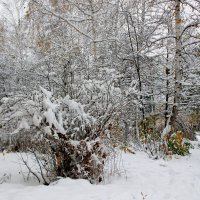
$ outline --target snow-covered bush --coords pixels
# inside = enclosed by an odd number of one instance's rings
[[[19,138],[19,141],[27,135],[31,135],[30,140],[27,144],[26,149],[35,154],[49,154],[45,157],[37,156],[38,159],[42,159],[43,161],[37,163],[44,163],[40,166],[46,168],[50,181],[59,176],[63,177],[80,178],[88,179],[92,182],[101,182],[103,179],[103,173],[104,165],[107,155],[106,149],[98,134],[100,133],[97,129],[96,120],[89,114],[84,111],[84,106],[76,101],[72,100],[67,96],[64,98],[55,98],[52,93],[41,87],[39,91],[35,91],[30,99],[23,100],[13,106],[13,117],[8,119],[8,123],[4,125],[6,126],[14,120],[13,126],[16,129],[12,131],[12,136],[16,136],[20,135],[24,137]],[[47,164],[43,162],[48,156]],[[24,150],[19,146],[19,150]],[[9,114],[12,111],[8,111]]]

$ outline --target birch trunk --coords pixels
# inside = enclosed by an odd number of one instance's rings
[[[175,123],[177,118],[179,109],[180,107],[181,100],[182,82],[181,84],[182,78],[182,58],[181,50],[182,46],[181,41],[181,21],[182,23],[181,16],[181,0],[175,0],[175,27],[176,39],[176,43],[175,50],[176,48],[175,57],[175,79],[174,98],[174,104],[172,110],[171,123],[172,127],[175,127]]]

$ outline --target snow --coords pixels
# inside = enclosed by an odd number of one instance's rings
[[[24,118],[22,118],[22,119],[17,129],[16,129],[11,133],[9,134],[12,135],[18,133],[20,132],[18,131],[25,129],[25,130],[29,130],[30,128],[30,127],[26,119]]]
[[[92,123],[93,122],[96,120],[94,118],[84,111],[84,106],[81,104],[73,100],[71,100],[69,96],[67,96],[64,98],[64,102],[68,107],[69,109],[72,113],[77,114],[79,119],[86,122],[88,124],[90,124],[90,119]]]
[[[5,97],[3,97],[0,102],[5,104],[9,102],[9,98]]]
[[[27,182],[22,174],[22,170],[26,171],[23,165],[19,165],[21,159],[15,154],[0,155],[0,180],[6,173],[8,176],[8,180],[4,183],[0,185],[0,200],[54,200],[56,199],[63,200],[67,199],[80,200],[140,200],[144,199],[149,200],[200,200],[200,172],[199,168],[200,164],[200,149],[193,149],[190,156],[184,157],[177,159],[174,157],[171,161],[159,160],[152,160],[148,158],[146,154],[142,152],[138,152],[135,154],[123,154],[123,164],[126,172],[120,176],[111,177],[110,180],[105,183],[98,185],[93,185],[85,180],[73,180],[69,178],[59,180],[50,185],[50,186],[36,185],[36,181],[33,177]]]
[[[200,132],[198,132],[200,131],[196,132],[196,137],[199,142],[200,140]]]
[[[33,176],[29,174],[27,169],[25,165],[24,165],[22,161],[21,156],[23,156],[24,160],[26,160],[33,168],[34,164],[31,159],[24,154],[8,153],[7,154],[5,150],[4,152],[0,153],[0,191],[4,185],[4,184],[8,186],[13,187],[13,189],[18,189],[16,188],[25,186],[23,187],[30,185],[38,185],[38,184],[37,180]],[[2,196],[0,194],[0,200],[2,200]]]
[[[19,126],[19,130],[23,129],[28,130],[30,129],[30,127],[25,118],[22,118],[22,120]]]
[[[52,93],[49,91],[48,91],[44,88],[40,86],[40,88],[43,93],[44,94],[45,94],[47,98],[51,98],[52,97]]]
[[[60,131],[62,133],[66,132],[65,131],[64,128],[60,125],[56,118],[55,114],[52,110],[52,109],[49,108],[47,111],[48,112],[44,112],[44,116],[46,117],[47,122],[48,122],[50,127],[52,127],[52,125],[54,125],[56,129]]]
[[[70,100],[69,96],[66,96],[65,99],[65,103],[69,106],[69,110],[70,109],[81,116],[83,116],[87,115],[84,111],[83,105],[81,105],[81,104],[74,101],[75,100]]]
[[[42,119],[41,117],[36,115],[37,114],[34,114],[33,119],[33,124],[37,127],[39,127],[41,123]]]

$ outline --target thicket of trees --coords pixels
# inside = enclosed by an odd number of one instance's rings
[[[92,179],[100,181],[104,163],[108,154],[108,147],[104,148],[105,143],[126,146],[131,143],[140,148],[144,137],[145,148],[153,155],[160,147],[152,146],[152,141],[161,141],[166,133],[181,131],[191,139],[194,139],[194,131],[200,129],[200,97],[200,64],[199,60],[200,52],[199,44],[200,40],[199,18],[200,2],[196,0],[106,0],[19,0],[14,3],[15,10],[11,9],[10,4],[2,3],[6,11],[0,22],[0,135],[9,134],[9,143],[16,149],[23,149],[22,141],[30,141],[31,150],[39,151],[34,143],[40,141],[44,151],[48,151],[55,162],[50,171],[58,176],[70,176],[75,178],[88,176]],[[78,151],[83,157],[71,153]],[[71,164],[66,166],[66,157]],[[94,173],[94,169],[101,170]],[[83,167],[79,170],[77,166]],[[27,142],[23,145],[27,147]]]

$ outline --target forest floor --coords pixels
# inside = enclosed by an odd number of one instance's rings
[[[21,160],[18,154],[9,153],[4,155],[0,153],[0,200],[200,200],[200,150],[196,141],[196,148],[191,150],[191,154],[189,156],[176,158],[175,156],[170,160],[153,160],[147,157],[149,156],[142,152],[136,152],[136,154],[127,154],[123,153],[122,156],[124,169],[120,176],[110,177],[108,182],[98,185],[93,185],[85,180],[73,180],[68,178],[59,180],[49,186],[39,185],[35,179],[27,174],[26,168],[21,164]]]

